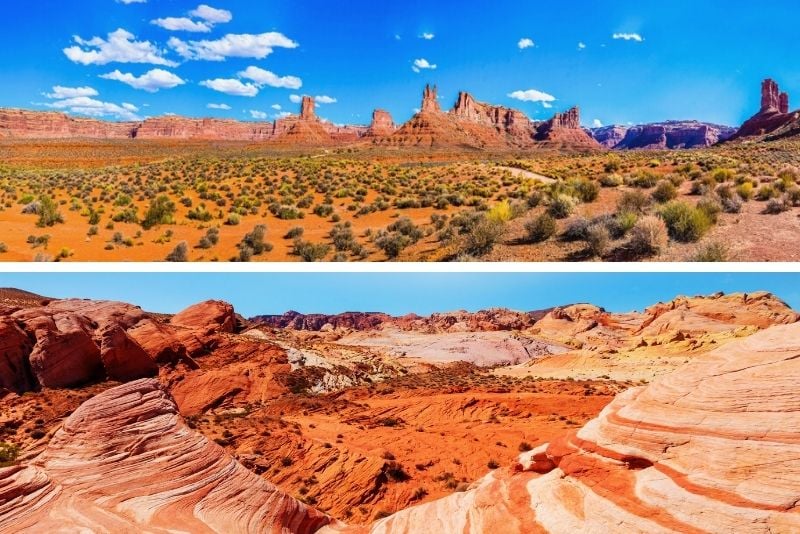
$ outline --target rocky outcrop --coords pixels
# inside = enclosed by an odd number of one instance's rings
[[[368,137],[378,137],[389,136],[395,131],[396,127],[391,114],[387,111],[376,109],[373,113],[371,123],[365,135]]]
[[[789,112],[789,97],[787,93],[781,93],[778,85],[773,79],[767,79],[762,83],[761,98],[761,107],[758,113],[746,121],[733,138],[736,139],[752,137],[779,137],[787,135],[795,135],[800,127],[800,111]]]
[[[701,357],[644,387],[632,388],[621,394],[595,419],[582,427],[520,456],[517,466],[492,472],[465,492],[400,512],[376,523],[368,532],[381,533],[432,531],[450,533],[501,531],[511,533],[534,532],[567,533],[582,532],[671,533],[700,532],[792,532],[800,530],[797,508],[800,497],[800,468],[796,459],[800,453],[800,396],[795,385],[800,368],[800,324],[773,327]],[[328,527],[323,533],[349,531],[341,527]],[[365,532],[361,526],[351,531]]]
[[[80,138],[113,139],[126,139],[134,137],[138,123],[132,122],[110,122],[92,119],[76,118],[60,112],[45,112],[0,108],[0,138],[38,139],[43,138],[57,139]]]
[[[580,112],[578,107],[574,107],[564,113],[558,113],[550,120],[540,125],[537,129],[534,139],[540,144],[549,147],[561,149],[596,150],[602,147],[580,126]]]
[[[131,137],[144,140],[165,139],[190,140],[258,141],[267,141],[276,136],[275,124],[270,122],[242,122],[230,120],[210,119],[195,119],[173,116],[149,118],[133,130]]]
[[[197,366],[191,358],[204,354],[218,345],[220,336],[238,329],[238,321],[230,304],[212,301],[193,306],[174,316],[168,324],[136,307],[124,303],[83,300],[54,300],[44,304],[18,308],[11,307],[0,309],[0,388],[20,393],[44,387],[65,388],[108,379],[122,382],[157,375],[160,364],[184,362],[191,367]]]
[[[110,389],[82,404],[64,423],[41,454],[26,464],[0,470],[0,532],[50,532],[72,530],[103,532],[164,532],[168,531],[229,532],[311,533],[332,522],[329,517],[297,501],[235,461],[218,445],[190,429],[178,414],[177,405],[156,380],[144,379]]]
[[[436,113],[441,112],[441,107],[438,100],[438,89],[435,84],[432,88],[428,83],[423,91],[423,97],[420,111],[425,112]]]
[[[316,106],[314,98],[309,96],[303,96],[301,102],[301,107],[300,118],[303,120],[316,120],[316,112],[315,108]]]
[[[590,132],[593,138],[606,148],[618,150],[628,150],[643,149],[656,150],[705,148],[726,140],[730,138],[736,133],[736,129],[731,127],[695,121],[666,121],[668,122],[628,126],[617,125],[591,129]]]

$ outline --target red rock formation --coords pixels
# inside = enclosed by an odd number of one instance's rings
[[[0,137],[29,139],[44,138],[62,139],[70,138],[124,139],[133,137],[138,124],[134,122],[110,122],[98,120],[69,117],[66,113],[54,112],[42,112],[0,108]]]
[[[800,370],[800,324],[773,327],[699,358],[646,387],[632,388],[620,394],[593,422],[520,456],[518,466],[493,472],[464,492],[403,511],[377,522],[371,529],[327,527],[321,533],[344,532],[405,533],[425,530],[444,533],[485,532],[523,533],[622,532],[650,533],[721,532],[800,532],[800,516],[796,513],[800,495],[800,469],[796,460],[800,441],[800,398],[795,382]]]
[[[307,96],[303,96],[301,104],[301,111],[300,115],[301,119],[308,120],[316,120],[315,102],[313,97]]]
[[[435,85],[432,87],[428,84],[424,89],[422,103],[420,108],[422,112],[429,112],[438,113],[442,111],[438,100],[438,89]]]
[[[384,110],[376,109],[373,113],[370,126],[365,135],[369,137],[382,137],[391,135],[396,129],[393,119],[390,113]]]
[[[708,147],[731,138],[736,132],[736,128],[695,121],[665,121],[667,122],[639,125],[630,127],[617,125],[592,129],[590,131],[593,138],[606,148],[619,150],[650,149],[656,150],[702,148]]]
[[[171,318],[170,323],[176,325],[192,329],[204,335],[209,335],[221,332],[230,333],[234,331],[236,324],[236,319],[233,306],[225,302],[219,301],[208,301],[191,306]]]
[[[146,140],[159,139],[204,140],[255,141],[264,141],[272,139],[275,135],[275,124],[267,122],[242,122],[230,120],[210,119],[192,119],[183,117],[169,116],[167,117],[158,117],[145,120],[134,132],[133,137]]]
[[[3,316],[0,320],[0,388],[18,393],[22,393],[34,389],[37,383],[30,368],[28,357],[32,350],[33,344],[24,331],[20,329],[12,318]]]
[[[26,465],[0,469],[0,531],[27,531],[50,532],[69,530],[86,530],[110,532],[161,532],[181,530],[195,532],[226,532],[311,533],[332,522],[331,518],[297,501],[235,461],[218,445],[190,429],[179,416],[176,404],[157,381],[145,379],[112,388],[87,401],[67,419],[42,454]]]
[[[759,112],[744,123],[732,139],[770,135],[788,135],[796,132],[800,118],[800,111],[789,112],[789,97],[787,93],[781,93],[778,84],[771,79],[767,79],[762,84],[761,108]]]
[[[556,148],[586,150],[594,150],[602,147],[580,126],[580,113],[578,107],[574,107],[564,113],[558,113],[550,120],[540,125],[534,137],[537,142],[545,146]]]

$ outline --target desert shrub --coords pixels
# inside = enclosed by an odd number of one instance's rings
[[[554,235],[557,229],[556,221],[553,217],[546,213],[544,213],[525,223],[525,228],[527,240],[533,243],[538,243],[546,241]]]
[[[760,201],[767,201],[771,199],[776,197],[779,193],[773,186],[768,184],[763,184],[758,190],[755,195],[755,198]]]
[[[241,216],[237,213],[230,213],[227,218],[225,224],[231,226],[236,226],[240,224],[241,220]]]
[[[401,217],[386,228],[390,232],[397,232],[411,239],[415,243],[423,237],[423,231],[418,227],[407,217]]]
[[[588,230],[592,223],[591,221],[584,217],[579,217],[569,223],[561,237],[565,241],[572,242],[585,240],[587,235]]]
[[[712,225],[712,221],[708,214],[703,210],[692,206],[683,202],[673,201],[664,207],[661,211],[661,216],[666,224],[671,238],[681,242],[696,242],[709,230]]]
[[[5,242],[0,242],[0,253],[5,253],[8,251],[8,247]]]
[[[665,203],[675,199],[678,195],[677,189],[673,183],[667,180],[663,180],[659,182],[651,195],[656,202]]]
[[[711,176],[716,183],[722,183],[734,180],[735,176],[734,170],[730,169],[718,168],[711,172]]]
[[[588,228],[586,235],[587,248],[593,257],[602,257],[607,251],[611,239],[609,231],[605,225],[599,223],[595,223]]]
[[[594,181],[584,178],[578,178],[570,181],[569,185],[573,192],[573,196],[585,203],[590,203],[595,201],[599,195],[600,185]]]
[[[575,199],[570,196],[561,194],[552,199],[548,208],[548,213],[553,217],[557,219],[563,219],[570,216],[575,207]]]
[[[627,178],[626,183],[631,186],[644,189],[648,189],[654,187],[660,179],[659,175],[653,172],[645,170],[640,170],[639,172]]]
[[[284,237],[284,239],[295,239],[303,236],[304,232],[304,228],[299,226],[291,228]]]
[[[741,184],[737,187],[736,191],[740,198],[744,201],[748,201],[752,199],[754,195],[754,187],[752,182],[746,182]]]
[[[697,203],[696,208],[706,214],[711,222],[715,224],[717,222],[719,214],[723,211],[723,207],[720,201],[716,198],[712,196],[706,196]]]
[[[788,185],[796,183],[800,180],[800,171],[795,167],[790,166],[786,166],[781,169],[776,175],[778,179],[782,181]]]
[[[293,249],[292,253],[307,262],[315,262],[323,260],[328,254],[330,250],[330,246],[323,243],[313,243],[300,239],[296,239],[293,244]]]
[[[165,195],[160,195],[150,205],[140,225],[145,229],[148,230],[158,225],[167,224],[173,224],[173,218],[176,208],[175,204]]]
[[[779,214],[787,211],[790,209],[790,205],[785,197],[780,198],[773,198],[768,201],[764,209],[764,214]]]
[[[491,220],[503,223],[512,220],[512,207],[508,201],[504,201],[496,204],[487,212],[486,216]]]
[[[182,241],[176,245],[176,246],[165,258],[167,262],[188,262],[188,244],[184,241]]]
[[[200,242],[199,240],[198,248],[203,249],[207,249],[211,248],[216,245],[219,241],[219,228],[209,228],[207,231],[205,236],[201,237]]]
[[[796,206],[800,205],[800,187],[795,186],[787,189],[786,197],[788,201],[791,205]]]
[[[7,467],[14,464],[18,456],[20,451],[18,446],[12,443],[0,442],[0,467]]]
[[[396,259],[402,252],[406,248],[412,244],[412,240],[409,237],[398,232],[381,232],[375,240],[375,245],[384,252],[389,259]]]
[[[58,209],[58,206],[53,199],[46,195],[42,195],[39,199],[39,206],[38,210],[39,218],[37,224],[37,226],[41,228],[46,227],[51,227],[59,223],[63,223],[64,220]]]
[[[472,228],[469,232],[465,234],[459,252],[464,255],[481,256],[487,254],[492,251],[494,247],[501,239],[505,231],[505,225],[506,224],[483,217]]]
[[[619,156],[615,154],[610,154],[607,158],[607,160],[604,166],[605,173],[613,173],[619,171],[621,167],[621,160]]]
[[[668,230],[663,220],[657,217],[651,216],[647,216],[640,219],[632,229],[628,247],[636,256],[649,256],[656,255],[663,251],[666,247],[668,242]]]
[[[621,186],[624,182],[623,178],[616,174],[607,174],[600,177],[600,182],[601,186],[609,188],[617,187]]]
[[[116,213],[112,217],[112,221],[119,223],[134,223],[138,222],[138,212],[137,208],[133,206],[130,206],[125,209]]]
[[[636,213],[625,211],[615,214],[613,221],[609,221],[608,227],[613,238],[621,238],[627,235],[634,227],[638,221],[639,217]]]
[[[721,200],[722,210],[726,213],[734,214],[735,213],[740,213],[742,208],[742,202],[739,198],[735,196],[729,197],[722,197]]]
[[[639,191],[626,191],[617,202],[617,211],[621,213],[625,212],[635,214],[644,214],[650,206],[650,199],[643,193]]]
[[[245,235],[237,246],[241,251],[245,251],[251,255],[260,255],[273,249],[273,245],[265,241],[267,229],[266,225],[256,225],[253,230]],[[242,256],[240,259],[245,260]]]
[[[319,204],[313,209],[313,213],[321,217],[327,217],[333,214],[334,209],[333,205],[329,204]]]
[[[728,248],[722,244],[717,242],[713,242],[707,244],[697,251],[692,260],[696,262],[723,262],[727,261],[729,253]]]
[[[352,229],[352,226],[350,222],[335,224],[329,235],[337,252],[348,251],[355,247],[356,243],[355,235]]]

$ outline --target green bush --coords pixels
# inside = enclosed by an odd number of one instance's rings
[[[494,221],[484,217],[465,235],[462,243],[460,249],[461,254],[479,257],[492,251],[494,247],[501,239],[505,231],[505,224],[497,221]]]
[[[635,256],[650,256],[659,254],[666,248],[668,240],[668,235],[666,226],[663,220],[653,216],[646,216],[639,220],[631,231],[631,236],[628,247]]]
[[[528,241],[535,243],[543,242],[551,238],[556,233],[557,227],[555,219],[547,213],[545,213],[525,223],[525,229]]]
[[[176,210],[175,204],[165,195],[161,195],[154,200],[149,207],[141,224],[144,229],[148,230],[158,225],[174,223],[173,216]]]
[[[7,467],[14,464],[18,456],[20,451],[18,446],[14,444],[4,442],[0,442],[0,467]]]
[[[293,244],[293,254],[300,257],[306,262],[315,262],[323,260],[328,254],[330,250],[330,246],[323,243],[312,243],[298,238]]]
[[[660,203],[665,203],[675,199],[678,195],[677,189],[673,183],[667,180],[662,180],[657,185],[652,194],[653,199]]]
[[[46,227],[51,227],[56,224],[64,222],[63,218],[58,209],[58,206],[53,199],[43,194],[39,199],[39,206],[38,210],[39,218],[37,224],[37,226],[41,228]]]
[[[674,201],[666,205],[661,211],[661,215],[667,227],[670,237],[681,242],[696,242],[712,227],[712,221],[706,212],[683,202]]]
[[[188,245],[184,240],[176,245],[172,252],[167,255],[166,260],[168,262],[188,262]]]
[[[573,197],[565,195],[558,195],[552,199],[548,208],[548,213],[553,217],[557,219],[564,219],[570,216],[575,206],[575,200]]]

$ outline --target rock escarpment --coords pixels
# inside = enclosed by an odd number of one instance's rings
[[[192,357],[203,354],[218,344],[219,333],[232,332],[238,325],[231,305],[212,301],[193,306],[165,322],[132,305],[122,303],[71,299],[51,301],[41,305],[22,308],[0,307],[0,388],[17,393],[36,390],[41,387],[56,388],[72,387],[100,380],[128,381],[158,374],[159,364],[182,361],[192,365]]]
[[[176,403],[154,379],[143,379],[110,389],[87,401],[67,419],[38,457],[22,465],[0,469],[0,532],[51,532],[71,530],[102,532],[229,532],[312,533],[332,521],[329,517],[295,500],[238,463],[216,444],[190,429],[178,414]]]
[[[371,123],[366,135],[368,137],[379,137],[391,135],[395,131],[396,126],[390,113],[387,111],[376,109],[373,113]]]
[[[514,469],[496,470],[472,486],[471,490],[403,511],[377,522],[369,530],[354,528],[352,532],[407,533],[425,530],[446,533],[472,533],[498,531],[513,533],[544,532],[557,533],[590,532],[660,533],[795,532],[800,530],[800,463],[800,397],[795,384],[800,371],[800,324],[773,327],[707,354],[644,387],[633,388],[621,394],[596,418],[583,427],[522,455]],[[321,532],[342,532],[348,529],[330,526]]]
[[[694,121],[666,121],[668,122],[628,126],[617,125],[591,129],[590,131],[593,138],[606,148],[618,150],[651,149],[655,150],[705,148],[726,140],[736,134],[736,129],[726,126]]]

